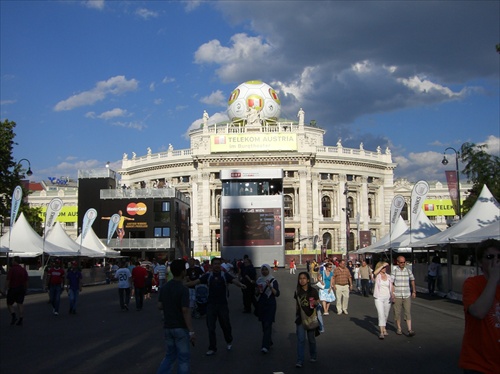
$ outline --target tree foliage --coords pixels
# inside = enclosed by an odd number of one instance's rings
[[[468,142],[463,144],[461,148],[460,157],[465,166],[462,172],[467,178],[468,182],[472,183],[472,188],[468,190],[469,194],[462,206],[464,215],[470,210],[479,196],[484,185],[486,185],[498,202],[500,199],[500,157],[486,153],[487,148],[487,144],[478,145]]]
[[[14,146],[18,144],[14,141],[15,135],[14,130],[16,126],[15,122],[6,119],[0,123],[0,223],[3,224],[10,215],[12,195],[16,186],[20,185],[23,189],[23,196],[26,197],[29,193],[26,183],[22,183],[23,173],[24,171],[19,163],[14,160],[13,155]],[[40,233],[42,228],[41,225],[42,221],[40,217],[40,208],[30,208],[23,198],[20,205],[20,212],[24,213],[29,223]]]

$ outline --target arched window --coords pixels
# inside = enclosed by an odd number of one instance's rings
[[[329,233],[324,233],[322,237],[322,244],[328,251],[328,249],[332,249],[332,245],[331,234]]]
[[[327,218],[331,218],[331,200],[329,196],[323,196],[322,199],[322,213],[323,217]]]
[[[284,195],[283,199],[284,201],[284,217],[292,217],[294,216],[293,207],[293,201],[292,197],[288,195]]]

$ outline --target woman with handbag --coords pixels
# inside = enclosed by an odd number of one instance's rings
[[[319,295],[317,290],[311,286],[311,279],[308,272],[300,272],[298,276],[298,282],[294,297],[296,301],[296,316],[297,352],[297,360],[296,367],[300,368],[304,365],[305,349],[305,341],[307,337],[309,348],[310,362],[316,362],[317,358],[316,340],[315,337],[320,334],[318,317],[316,308],[319,303]]]
[[[392,287],[393,287],[390,276],[385,272],[390,265],[386,262],[379,261],[376,266],[374,273],[375,278],[374,287],[374,294],[375,304],[378,315],[378,323],[380,331],[379,335],[379,339],[383,340],[388,334],[386,328],[386,324],[391,307],[392,301]]]
[[[327,262],[324,268],[320,273],[319,280],[323,286],[319,291],[319,298],[321,302],[323,309],[323,315],[329,315],[329,308],[330,304],[336,300],[335,293],[332,288],[332,282],[331,282],[333,275],[333,263]]]
[[[267,264],[263,264],[261,267],[261,275],[257,280],[256,295],[257,293],[256,313],[259,320],[262,324],[263,335],[261,353],[268,353],[270,348],[273,344],[272,339],[272,325],[275,319],[277,305],[276,301],[276,297],[279,297],[280,293],[278,281],[271,276],[271,267]]]

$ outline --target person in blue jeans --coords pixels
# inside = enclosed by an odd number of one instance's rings
[[[190,373],[190,345],[195,343],[195,335],[192,324],[190,304],[189,290],[184,284],[186,273],[185,261],[181,259],[177,259],[172,262],[170,268],[174,278],[161,287],[158,299],[158,308],[163,311],[164,328],[164,332],[166,348],[166,353],[157,371],[157,374],[163,374],[172,373],[176,360],[177,362],[177,373],[182,374],[186,374]]]
[[[69,313],[72,314],[76,314],[76,307],[79,294],[82,289],[82,274],[80,270],[76,261],[73,261],[70,269],[68,269],[67,275],[67,279],[68,283],[67,287],[68,296],[70,304]]]
[[[308,272],[299,272],[298,279],[297,288],[294,295],[294,299],[296,300],[296,318],[297,352],[297,360],[296,367],[300,369],[303,365],[305,360],[305,342],[307,337],[309,349],[310,362],[317,362],[317,350],[315,337],[320,333],[318,328],[310,330],[306,330],[302,324],[301,309],[306,315],[310,316],[320,303],[318,291],[315,288],[311,287],[311,280]]]
[[[53,308],[53,313],[55,316],[59,316],[60,296],[64,286],[65,275],[64,269],[61,268],[61,262],[58,258],[54,263],[54,266],[49,269],[47,273],[47,288],[49,289],[50,301]]]

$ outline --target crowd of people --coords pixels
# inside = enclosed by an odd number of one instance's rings
[[[166,353],[158,369],[157,373],[170,373],[175,364],[179,373],[190,373],[190,348],[196,341],[192,319],[205,315],[208,334],[207,357],[217,354],[216,327],[218,323],[223,333],[226,349],[230,351],[234,342],[228,303],[229,283],[241,288],[243,313],[255,313],[262,329],[261,352],[267,355],[273,345],[273,326],[276,317],[277,299],[281,295],[280,286],[274,274],[274,267],[265,263],[256,269],[247,255],[241,260],[231,262],[218,258],[201,263],[195,259],[176,259],[169,264],[163,261],[129,263],[120,260],[111,271],[118,287],[119,307],[128,312],[130,299],[135,298],[136,310],[141,312],[145,296],[158,289],[157,307],[162,311]],[[363,297],[374,296],[374,309],[378,317],[378,338],[383,341],[389,335],[386,326],[392,308],[397,335],[415,336],[411,314],[412,301],[416,296],[415,278],[404,256],[399,255],[393,265],[383,260],[376,263],[374,269],[366,261],[356,262],[336,258],[326,259],[320,263],[313,261],[307,264],[307,270],[298,272],[296,289],[294,293],[297,354],[296,367],[301,368],[305,365],[306,343],[310,362],[318,361],[316,337],[325,332],[323,318],[330,314],[333,303],[338,315],[347,314],[351,293],[357,293]],[[498,240],[489,239],[478,245],[477,260],[481,264],[482,274],[467,279],[463,287],[463,301],[465,317],[465,330],[459,364],[466,373],[487,373],[500,372],[498,349],[500,334],[498,314],[500,307],[500,244]],[[56,258],[47,269],[45,279],[54,316],[59,314],[61,292],[67,290],[70,314],[76,314],[78,297],[82,289],[82,275],[77,262],[71,262],[66,270]],[[22,326],[24,318],[23,303],[27,288],[28,278],[26,270],[21,266],[19,257],[13,257],[7,276],[5,291],[12,325]],[[439,258],[433,258],[428,265],[428,291],[431,296],[435,289],[432,283],[440,273]],[[294,275],[296,265],[294,259],[290,263],[290,275]],[[205,304],[201,314],[200,304]]]

